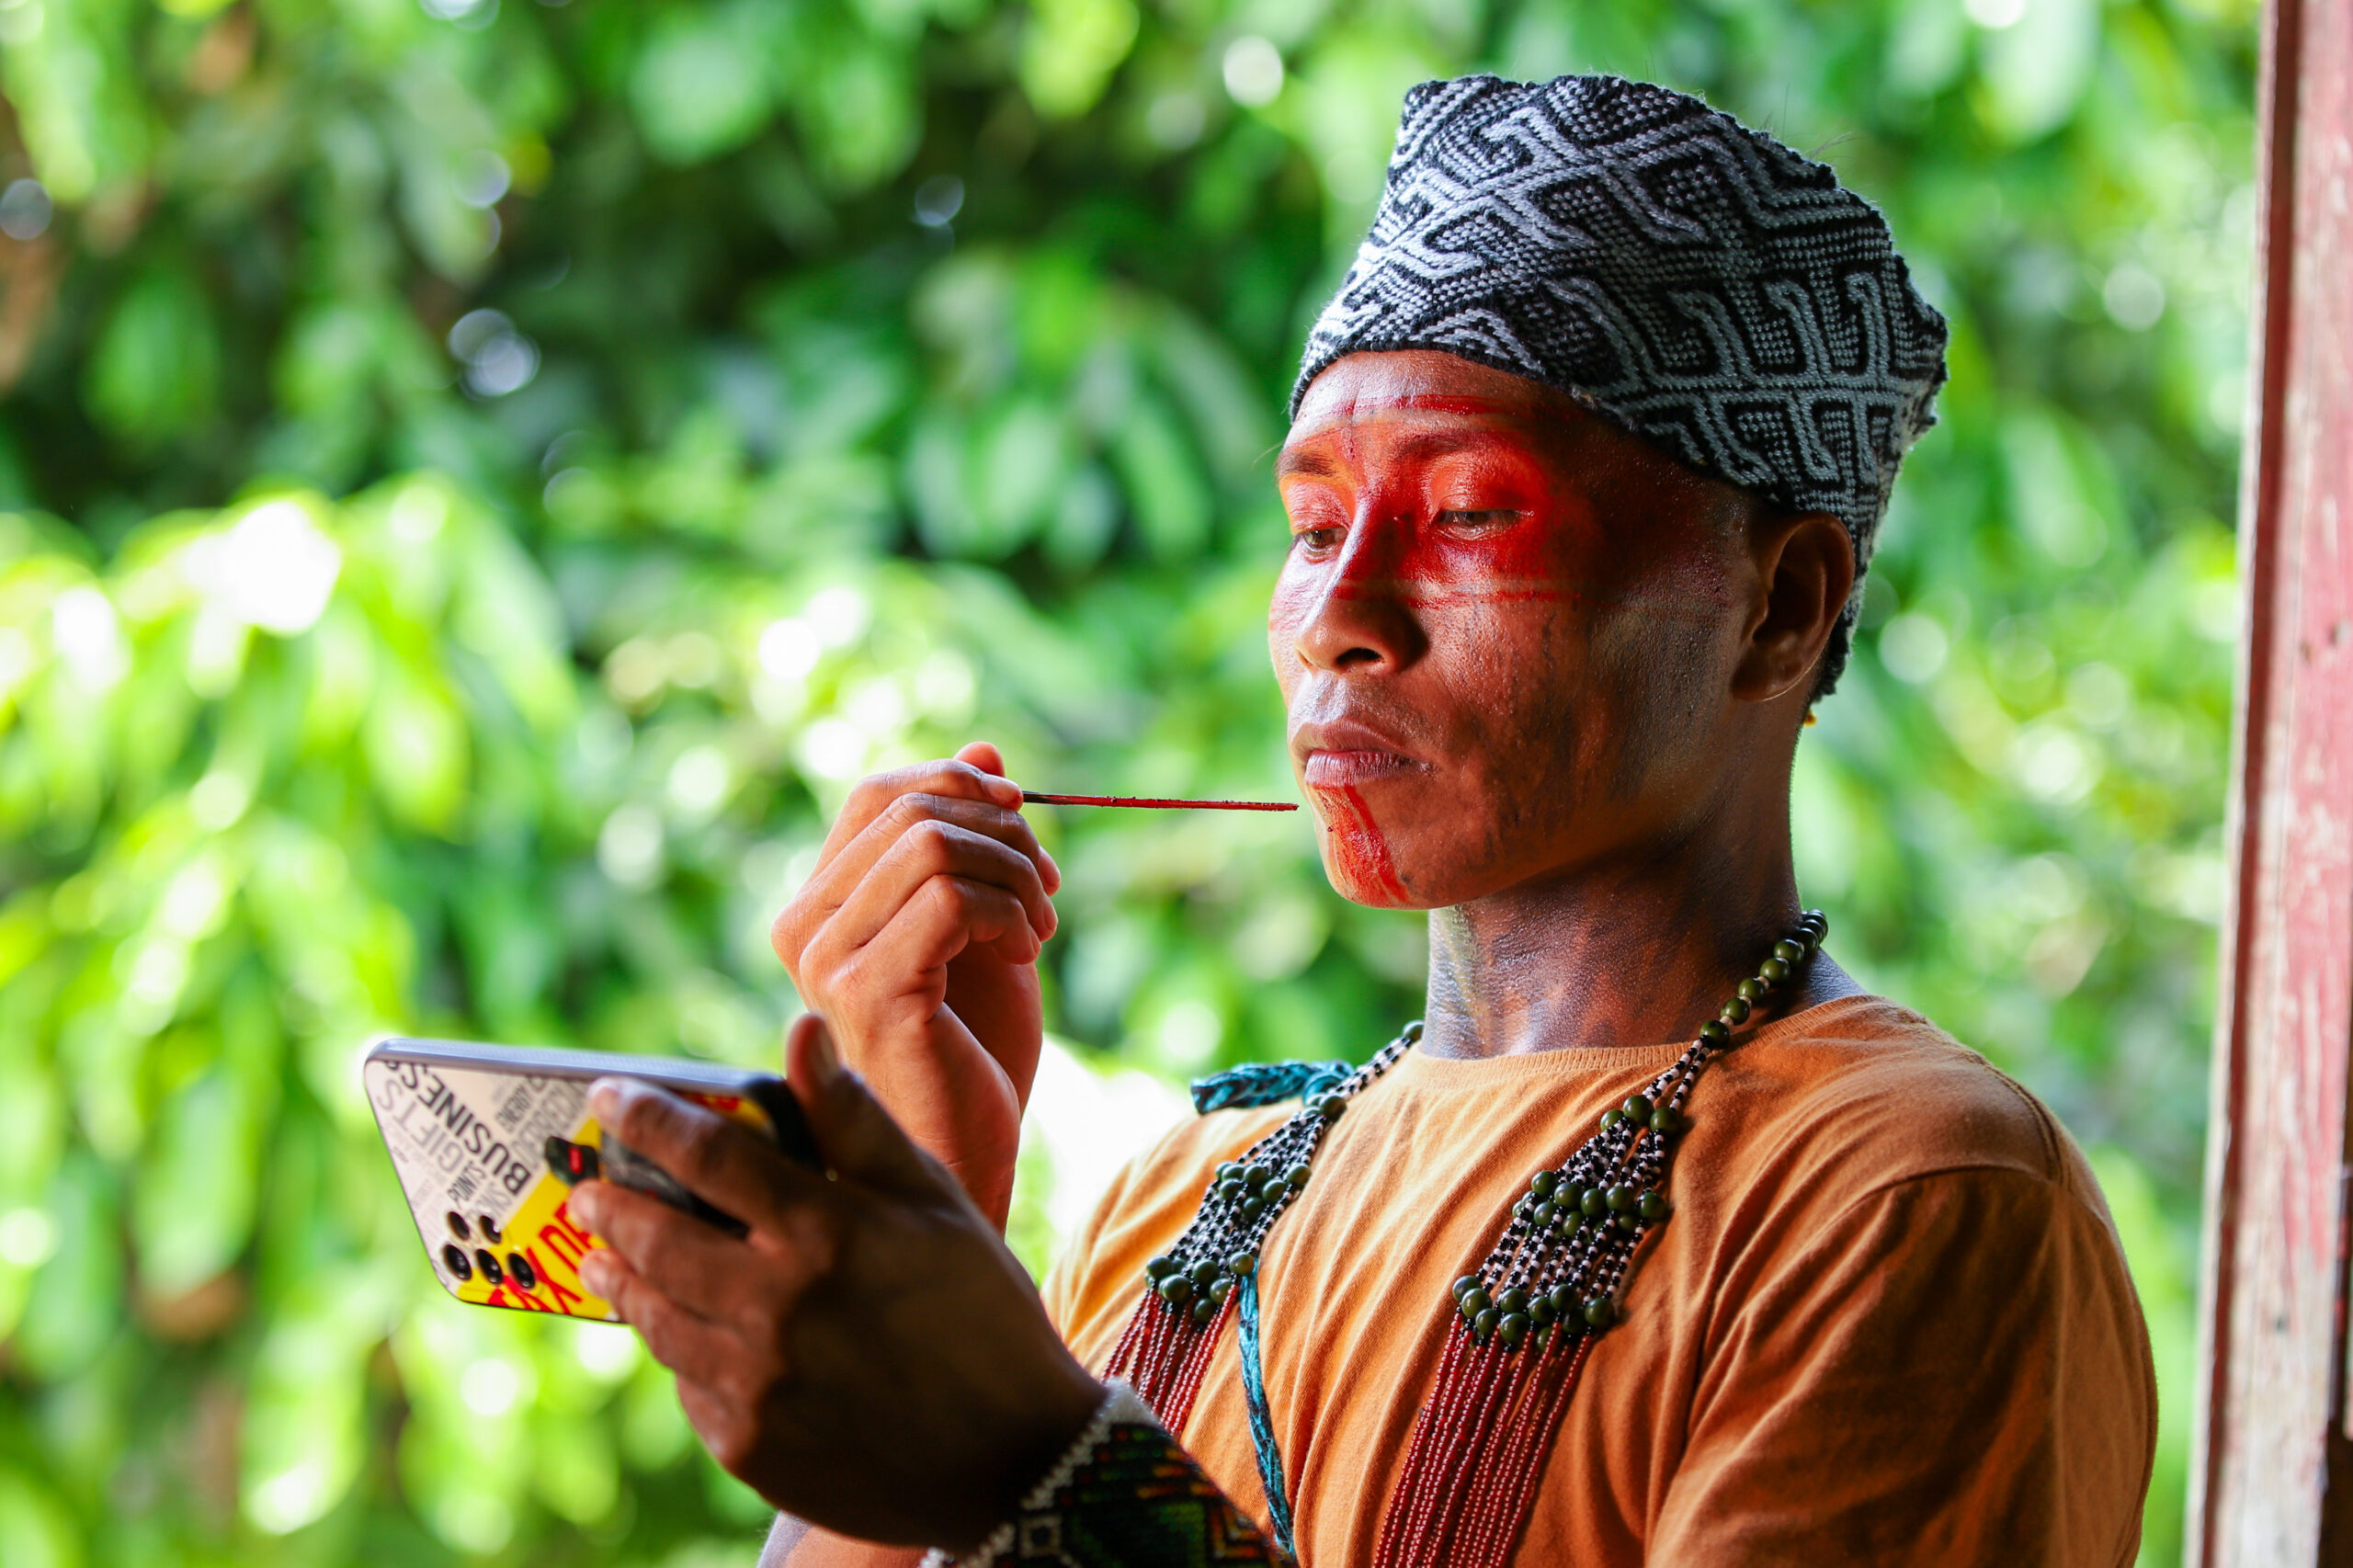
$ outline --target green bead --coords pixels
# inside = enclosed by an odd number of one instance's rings
[[[1547,1169],[1539,1171],[1532,1176],[1529,1184],[1530,1189],[1539,1199],[1549,1199],[1558,1187],[1561,1179],[1557,1172]]]
[[[1663,1194],[1655,1191],[1646,1191],[1642,1194],[1638,1203],[1638,1210],[1642,1218],[1647,1221],[1657,1221],[1665,1220],[1671,1211],[1671,1206]]]
[[[1161,1298],[1171,1306],[1181,1306],[1191,1298],[1193,1288],[1191,1280],[1183,1275],[1174,1275],[1162,1281],[1158,1289]]]
[[[1683,1131],[1686,1125],[1685,1119],[1671,1108],[1662,1107],[1654,1112],[1650,1119],[1651,1131],[1662,1135],[1670,1135]]]
[[[1475,1336],[1483,1342],[1495,1330],[1501,1320],[1501,1314],[1491,1308],[1479,1312],[1472,1319],[1472,1331]]]
[[[1248,1276],[1256,1267],[1257,1258],[1256,1253],[1246,1250],[1242,1250],[1231,1255],[1226,1261],[1226,1267],[1229,1273],[1237,1278]]]
[[[1196,1326],[1205,1326],[1216,1318],[1220,1309],[1218,1303],[1207,1299],[1195,1301],[1190,1310],[1190,1320]]]
[[[1652,1102],[1646,1095],[1637,1094],[1626,1099],[1622,1108],[1624,1117],[1638,1123],[1646,1121],[1654,1108]]]
[[[1555,1206],[1547,1227],[1552,1233],[1558,1233],[1571,1228],[1577,1214],[1581,1212],[1577,1206],[1564,1202]]]
[[[1772,957],[1785,965],[1793,964],[1805,956],[1805,949],[1800,943],[1785,938],[1776,942],[1772,950]]]
[[[1753,977],[1740,981],[1735,993],[1741,999],[1753,1005],[1762,999],[1769,988],[1760,980]]]
[[[1721,1020],[1711,1020],[1702,1025],[1699,1032],[1700,1039],[1714,1047],[1722,1047],[1730,1040],[1730,1030]]]
[[[1604,1213],[1607,1206],[1607,1197],[1603,1188],[1594,1187],[1586,1190],[1583,1196],[1580,1206],[1583,1213],[1588,1217],[1597,1217]]]
[[[1452,1295],[1458,1305],[1470,1290],[1480,1288],[1480,1278],[1474,1275],[1467,1275],[1455,1281],[1452,1290]]]
[[[1722,1019],[1727,1026],[1736,1026],[1745,1021],[1753,1010],[1749,1002],[1743,998],[1735,996],[1725,1004],[1722,1011]]]
[[[1219,1278],[1206,1287],[1206,1294],[1211,1301],[1222,1304],[1231,1293],[1234,1284],[1230,1278]]]
[[[1262,1196],[1254,1195],[1244,1199],[1239,1207],[1240,1215],[1245,1221],[1253,1221],[1264,1214],[1268,1207],[1267,1200]]]
[[[1530,1332],[1530,1345],[1540,1349],[1549,1340],[1552,1331],[1551,1324],[1540,1324]]]
[[[1492,1305],[1491,1299],[1483,1288],[1475,1286],[1461,1297],[1460,1304],[1465,1316],[1475,1318]]]
[[[1221,1181],[1215,1187],[1216,1198],[1223,1201],[1232,1202],[1240,1200],[1245,1195],[1247,1190],[1244,1184],[1237,1180]]]
[[[1310,1179],[1311,1168],[1308,1164],[1302,1162],[1291,1165],[1284,1174],[1285,1185],[1295,1190],[1303,1188]]]
[[[1221,1271],[1219,1265],[1212,1261],[1205,1260],[1194,1265],[1188,1274],[1197,1288],[1205,1289],[1218,1278]]]
[[[1639,1232],[1642,1221],[1636,1214],[1631,1211],[1615,1216],[1614,1222],[1620,1231],[1630,1234]]]
[[[1176,1260],[1166,1256],[1158,1256],[1150,1259],[1144,1267],[1146,1278],[1156,1283],[1179,1267]]]
[[[1581,1310],[1573,1288],[1565,1282],[1553,1290],[1547,1298],[1556,1315],[1563,1318],[1567,1318]]]
[[[1550,1296],[1540,1295],[1529,1304],[1529,1314],[1540,1330],[1556,1320],[1559,1314]]]
[[[1529,1317],[1522,1313],[1507,1312],[1500,1318],[1495,1326],[1496,1336],[1507,1346],[1516,1346],[1525,1338],[1532,1324]]]
[[[1273,1180],[1273,1173],[1262,1166],[1251,1166],[1245,1172],[1243,1178],[1245,1187],[1253,1193],[1262,1191]]]
[[[1522,1313],[1528,1310],[1529,1297],[1526,1290],[1517,1286],[1503,1290],[1495,1299],[1495,1304],[1505,1314]]]
[[[1238,1177],[1244,1168],[1238,1162],[1228,1161],[1220,1163],[1215,1168],[1214,1175],[1221,1181]]]
[[[1636,1202],[1636,1191],[1628,1186],[1619,1185],[1608,1189],[1605,1199],[1606,1205],[1610,1211],[1622,1213],[1631,1210]]]
[[[1791,971],[1789,963],[1778,957],[1767,959],[1759,967],[1758,978],[1770,985],[1778,986],[1788,979]]]
[[[1554,1205],[1549,1202],[1537,1204],[1529,1212],[1529,1218],[1532,1225],[1541,1228],[1549,1227],[1556,1216],[1556,1210]]]
[[[1610,1299],[1605,1296],[1597,1296],[1584,1303],[1583,1317],[1587,1325],[1596,1330],[1607,1329],[1616,1319],[1616,1309]]]
[[[1410,1042],[1418,1042],[1424,1034],[1424,1023],[1420,1020],[1415,1020],[1408,1023],[1402,1032],[1402,1038]]]
[[[1599,1119],[1599,1127],[1602,1131],[1607,1132],[1615,1127],[1622,1119],[1621,1113],[1615,1108],[1603,1112]]]
[[[1317,1101],[1314,1108],[1320,1116],[1328,1121],[1337,1119],[1346,1108],[1347,1103],[1345,1097],[1334,1094],[1325,1096]]]

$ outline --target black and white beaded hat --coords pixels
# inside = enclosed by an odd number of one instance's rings
[[[1290,404],[1294,415],[1311,381],[1338,358],[1364,350],[1438,348],[1556,387],[1684,461],[1789,509],[1826,512],[1843,520],[1866,567],[1904,451],[1934,422],[1933,396],[1945,378],[1946,321],[1916,291],[1878,210],[1839,184],[1834,172],[1684,93],[1610,76],[1565,76],[1537,85],[1477,74],[1411,89],[1370,233],[1311,333]],[[1817,688],[1826,691],[1843,665],[1860,589],[1860,575]]]

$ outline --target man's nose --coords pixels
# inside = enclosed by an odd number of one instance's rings
[[[1417,612],[1410,521],[1397,517],[1367,517],[1353,523],[1336,558],[1323,564],[1310,605],[1295,633],[1295,648],[1302,663],[1314,669],[1359,674],[1393,673],[1418,659],[1427,648],[1426,635]]]

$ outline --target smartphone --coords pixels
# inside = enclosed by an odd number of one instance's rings
[[[741,1222],[706,1203],[650,1160],[605,1133],[587,1112],[587,1089],[600,1076],[625,1076],[655,1085],[770,1135],[788,1156],[816,1169],[822,1162],[797,1101],[784,1081],[772,1074],[688,1060],[390,1037],[372,1042],[362,1062],[363,1083],[385,1145],[436,1275],[453,1297],[468,1303],[618,1322],[612,1307],[585,1288],[577,1266],[600,1244],[566,1212],[572,1187],[597,1176],[648,1193],[734,1234],[745,1233]]]

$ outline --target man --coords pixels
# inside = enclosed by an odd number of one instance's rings
[[[911,1562],[855,1536],[1013,1560],[1432,1564],[2129,1563],[2154,1440],[2146,1335],[2109,1217],[2080,1153],[2032,1097],[1913,1013],[1860,993],[1799,915],[1787,787],[1799,731],[1846,661],[1863,570],[1904,449],[1928,422],[1945,338],[1872,210],[1822,168],[1680,94],[1602,77],[1529,86],[1478,76],[1415,91],[1371,235],[1311,339],[1277,473],[1293,538],[1268,618],[1294,763],[1335,887],[1358,903],[1432,912],[1427,1023],[1353,1073],[1291,1074],[1298,1109],[1233,1082],[1119,1180],[1044,1290],[1049,1330],[989,1233],[1003,1222],[1041,1022],[1035,971],[1058,881],[989,745],[861,784],[774,935],[815,1020],[796,1027],[791,1072],[835,1169],[830,1183],[790,1169],[743,1134],[644,1089],[600,1091],[621,1131],[753,1226],[740,1244],[622,1192],[584,1187],[613,1298],[668,1365],[713,1451],[780,1506],[844,1535],[779,1520],[772,1562]]]

